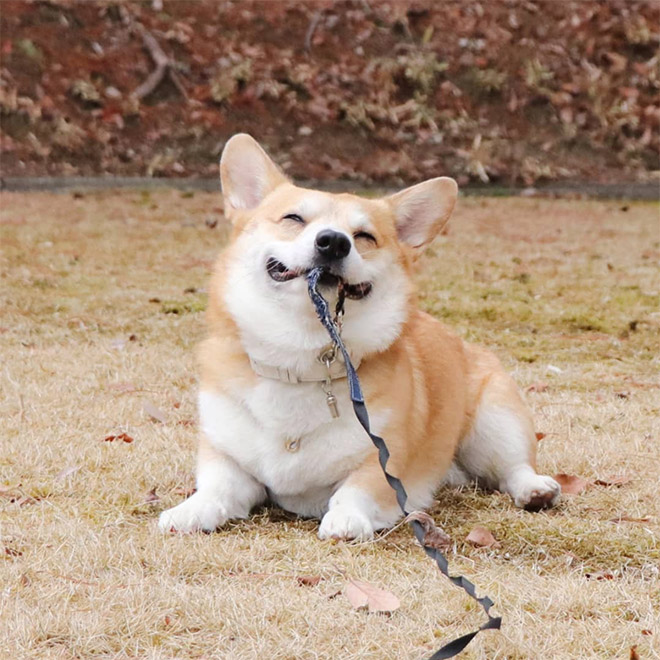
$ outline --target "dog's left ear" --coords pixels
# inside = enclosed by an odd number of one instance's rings
[[[399,240],[415,248],[420,247],[430,242],[446,224],[456,203],[458,187],[455,181],[448,177],[439,177],[417,184],[384,199],[391,207],[395,216],[395,223]]]
[[[220,175],[226,216],[231,219],[235,211],[256,208],[266,196],[277,187],[288,180],[257,142],[249,134],[236,134],[226,144],[223,150],[220,163]]]

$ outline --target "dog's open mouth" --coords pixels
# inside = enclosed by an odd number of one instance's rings
[[[266,269],[269,276],[276,282],[285,282],[300,276],[303,272],[296,270],[291,270],[287,268],[287,266],[273,257],[270,257],[266,264]]]
[[[346,298],[354,300],[359,300],[366,297],[371,292],[372,288],[371,282],[365,282],[354,284],[348,283],[339,276],[334,274],[329,271],[325,271],[318,282],[323,286],[336,287],[342,287]],[[284,264],[271,256],[267,261],[266,266],[266,270],[271,279],[277,282],[286,282],[306,274],[307,270],[290,269]]]

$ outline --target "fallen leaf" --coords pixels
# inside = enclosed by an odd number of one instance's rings
[[[602,580],[612,580],[616,577],[612,572],[608,571],[599,571],[594,573],[586,573],[585,576],[588,579],[593,579],[601,581]]]
[[[590,485],[588,481],[580,477],[563,473],[554,475],[554,479],[560,484],[562,493],[571,495],[578,494],[585,490]]]
[[[61,481],[74,474],[79,470],[81,466],[77,465],[69,466],[63,469],[59,472],[57,474],[54,478],[55,481]]]
[[[500,543],[495,538],[491,532],[487,528],[480,526],[475,526],[470,532],[466,538],[467,541],[477,547],[494,548],[500,547]]]
[[[537,441],[539,441],[546,437],[546,434],[542,432],[536,432],[535,436],[536,436]]]
[[[152,419],[161,423],[166,423],[167,419],[166,414],[151,402],[148,400],[143,401],[143,409]]]
[[[15,503],[22,507],[22,506],[26,506],[30,505],[35,504],[39,501],[40,498],[37,498],[29,496],[24,496],[15,501]]]
[[[160,501],[160,497],[157,495],[156,490],[157,487],[153,487],[148,493],[144,501],[144,503],[156,503]]]
[[[646,636],[650,636],[654,633],[649,629],[642,629],[641,632],[642,635]]]
[[[12,557],[17,557],[22,556],[22,552],[14,548],[9,547],[5,547],[5,555]]]
[[[635,645],[630,648],[630,657],[629,655],[630,660],[640,660],[640,657],[637,651],[637,645]]]
[[[364,581],[349,579],[344,592],[352,606],[356,609],[367,607],[369,612],[390,612],[394,611],[400,607],[400,601],[395,595],[388,591],[380,589]]]
[[[614,486],[619,487],[628,483],[632,481],[632,477],[624,475],[613,475],[613,476],[596,479],[594,482],[595,485],[606,486]]]
[[[122,441],[126,443],[130,443],[135,442],[133,438],[127,434],[123,432],[123,433],[115,435],[109,435],[104,438],[104,442]]]
[[[437,527],[432,517],[427,513],[420,511],[415,511],[408,515],[408,521],[416,520],[421,524],[424,529],[425,534],[423,540],[423,545],[438,549],[443,549],[447,547],[451,544],[451,539],[443,530]]]
[[[539,381],[539,382],[534,383],[529,386],[526,391],[529,392],[534,392],[539,393],[547,391],[549,386],[546,382]]]
[[[321,576],[302,575],[304,576],[296,576],[297,583],[301,586],[305,586],[312,587],[318,585],[321,580]]]

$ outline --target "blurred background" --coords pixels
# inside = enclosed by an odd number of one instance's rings
[[[72,176],[216,177],[218,157],[228,137],[243,130],[257,138],[293,178],[306,181],[347,180],[362,185],[399,185],[442,174],[454,175],[461,185],[535,186],[547,182],[650,183],[657,181],[660,119],[660,3],[656,1],[614,0],[592,1],[520,0],[462,2],[347,0],[338,2],[170,0],[142,1],[3,0],[0,5],[0,110],[3,177]]]

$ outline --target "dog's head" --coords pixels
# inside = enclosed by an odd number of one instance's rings
[[[220,272],[222,283],[218,292],[239,329],[246,351],[253,357],[278,366],[302,369],[329,340],[319,323],[307,293],[305,275],[313,267],[322,266],[327,273],[322,280],[327,298],[335,297],[338,281],[342,282],[347,296],[343,335],[350,350],[358,357],[385,349],[397,338],[409,314],[413,289],[410,277],[410,267],[416,250],[431,241],[448,220],[457,198],[457,185],[450,177],[435,178],[382,199],[367,199],[348,194],[334,194],[297,187],[290,182],[253,138],[240,133],[229,140],[222,154],[220,169],[226,215],[234,227],[234,237],[221,263]]]

